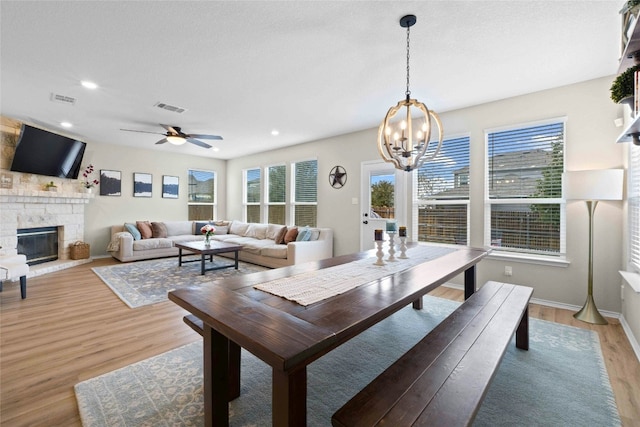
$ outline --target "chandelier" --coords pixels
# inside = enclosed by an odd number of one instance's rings
[[[439,152],[443,142],[443,127],[438,115],[416,99],[411,99],[410,84],[410,27],[416,23],[416,15],[406,15],[400,19],[400,26],[407,30],[406,58],[406,97],[395,106],[390,108],[379,128],[378,135],[378,150],[382,158],[387,162],[393,163],[396,168],[409,172],[420,167],[426,162],[433,160]],[[432,123],[438,127],[438,140],[431,141]],[[435,147],[437,141],[435,149],[428,150],[430,144]]]

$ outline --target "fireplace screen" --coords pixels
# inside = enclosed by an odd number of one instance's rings
[[[18,240],[17,247],[17,252],[26,255],[28,265],[33,265],[56,260],[58,259],[58,227],[41,227],[39,228],[17,229],[17,236]]]

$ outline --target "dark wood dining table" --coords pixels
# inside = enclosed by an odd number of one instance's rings
[[[255,289],[256,284],[312,271],[322,274],[322,269],[367,258],[376,259],[374,250],[344,256],[220,280],[203,286],[185,288],[169,292],[169,299],[185,309],[203,321],[204,387],[205,426],[228,426],[228,402],[240,395],[240,348],[250,352],[272,367],[272,426],[306,426],[307,376],[307,365],[409,304],[418,309],[422,308],[422,296],[460,274],[464,274],[465,299],[476,290],[476,264],[490,252],[486,249],[460,247],[444,255],[410,268],[361,285],[344,293],[307,306]]]

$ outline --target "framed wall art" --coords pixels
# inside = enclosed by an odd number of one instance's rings
[[[179,194],[179,177],[173,176],[163,175],[162,188],[162,198],[168,198],[177,199]]]
[[[134,197],[152,197],[152,174],[146,173],[134,173],[133,193]]]
[[[13,175],[8,173],[1,173],[0,176],[0,188],[11,189],[13,188]]]
[[[100,196],[121,196],[121,171],[109,170],[104,170],[100,169]]]

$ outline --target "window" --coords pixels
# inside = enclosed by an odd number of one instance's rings
[[[629,143],[629,170],[628,193],[628,211],[629,233],[629,261],[630,269],[640,274],[640,147]]]
[[[317,160],[296,162],[292,166],[293,188],[293,194],[291,199],[293,200],[292,207],[293,212],[292,216],[294,225],[315,227],[317,223]]]
[[[286,225],[286,166],[284,165],[266,167],[267,175],[267,219],[268,223]]]
[[[468,245],[469,169],[469,136],[444,140],[441,150],[433,161],[424,164],[414,175],[414,202],[413,223],[418,225],[412,228],[418,231],[417,241]]]
[[[214,219],[216,212],[216,173],[212,171],[194,170],[188,170],[188,220],[210,220]]]
[[[257,169],[244,170],[244,190],[245,220],[247,222],[259,223],[262,222],[261,217],[261,171],[258,167]]]
[[[507,251],[549,255],[559,255],[564,253],[564,209],[561,178],[564,168],[564,149],[565,131],[564,121],[557,121],[526,127],[515,128],[487,133],[486,155],[487,163],[486,171],[485,244]]]

